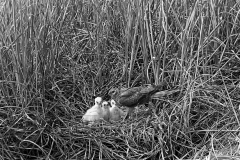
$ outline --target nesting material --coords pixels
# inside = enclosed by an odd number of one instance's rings
[[[110,120],[113,121],[118,121],[122,119],[120,118],[124,116],[124,112],[117,106],[115,101],[112,99],[111,101],[110,116]]]

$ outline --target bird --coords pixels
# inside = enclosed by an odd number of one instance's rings
[[[99,121],[103,118],[102,105],[101,107],[102,101],[103,101],[101,97],[96,97],[95,100],[95,105],[91,107],[91,108],[87,110],[85,114],[83,115],[82,120],[84,122],[94,122]]]
[[[116,88],[111,88],[108,93],[111,97],[111,98],[115,100],[118,105],[127,107],[128,109],[127,113],[124,119],[127,119],[129,116],[133,111],[136,106],[149,103],[151,96],[152,95],[160,90],[165,83],[163,83],[159,85],[153,85],[151,84],[143,86],[127,88],[120,88],[122,89]]]
[[[103,101],[102,97],[97,97],[95,98],[95,102],[94,106],[91,107],[93,108],[100,109],[101,107],[101,105]]]
[[[115,121],[119,121],[124,114],[124,112],[119,108],[118,107],[116,104],[115,100],[112,99],[110,102],[111,103],[110,114],[110,120]]]
[[[102,103],[102,117],[105,121],[109,121],[110,115],[110,106],[109,102],[105,101],[103,102]]]

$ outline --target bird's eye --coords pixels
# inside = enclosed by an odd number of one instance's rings
[[[109,92],[109,94],[112,94],[110,95],[115,94],[116,90],[115,89],[111,89]]]

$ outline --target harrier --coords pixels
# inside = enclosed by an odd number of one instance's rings
[[[152,95],[157,92],[162,88],[163,84],[159,85],[149,85],[137,87],[127,88],[121,89],[115,88],[109,89],[111,90],[107,93],[111,96],[111,98],[115,100],[118,105],[124,106],[128,108],[127,114],[126,115],[124,119],[127,119],[129,116],[133,111],[136,106],[148,103],[151,98]]]

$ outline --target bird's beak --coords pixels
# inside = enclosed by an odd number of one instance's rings
[[[108,102],[108,106],[109,104],[111,108],[111,101],[110,100],[106,102]]]

